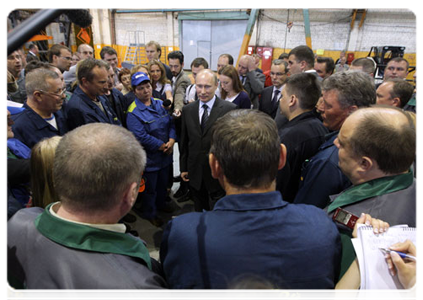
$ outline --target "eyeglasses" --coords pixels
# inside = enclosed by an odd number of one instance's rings
[[[72,57],[68,57],[58,56],[65,59],[69,61],[73,60],[72,59]]]
[[[62,97],[65,93],[66,92],[66,88],[63,88],[60,93],[56,93],[40,90],[39,90],[40,92],[53,95],[58,97]]]

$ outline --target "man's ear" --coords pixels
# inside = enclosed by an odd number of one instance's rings
[[[84,77],[82,78],[81,79],[80,84],[81,86],[85,86],[85,83],[88,82],[86,78]]]
[[[348,109],[348,115],[350,115],[358,109],[359,108],[355,105],[351,105],[353,106],[349,106]]]
[[[38,103],[40,103],[42,101],[41,96],[41,92],[36,90],[36,91],[33,92],[33,99]]]
[[[278,170],[280,170],[285,166],[287,153],[286,147],[285,145],[281,143],[280,146],[280,155],[279,159]]]
[[[296,95],[295,96],[294,94],[290,96],[289,99],[289,107],[293,107],[294,106],[298,103],[298,99]]]
[[[401,108],[401,102],[399,97],[396,97],[392,99],[392,101],[393,105],[399,108]]]
[[[218,161],[212,152],[211,154],[210,152],[209,157],[209,163],[211,170],[211,174],[214,179],[219,179],[219,177],[222,173],[222,169]]]
[[[301,61],[300,64],[301,70],[303,70],[304,71],[307,66],[307,62],[305,61]]]
[[[130,211],[130,210],[135,203],[138,195],[139,188],[139,184],[136,183],[136,182],[132,182],[125,191],[121,205],[122,211]]]
[[[369,172],[367,171],[371,170],[374,165],[374,161],[370,158],[366,156],[363,156],[359,164],[360,168],[360,170],[364,172]]]

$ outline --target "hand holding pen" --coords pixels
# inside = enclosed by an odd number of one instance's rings
[[[387,248],[379,248],[382,252],[386,254],[390,254],[392,252],[396,252],[402,259],[406,259],[416,261],[416,257],[409,254],[404,253],[399,251],[392,250]]]
[[[389,270],[392,276],[395,276],[398,272],[398,279],[405,289],[410,288],[414,286],[416,278],[416,246],[409,240],[405,240],[407,241],[401,243],[397,243],[389,247],[386,252],[387,253],[386,258]]]

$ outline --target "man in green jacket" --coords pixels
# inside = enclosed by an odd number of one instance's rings
[[[326,209],[330,216],[334,216],[338,208],[345,210],[355,216],[359,216],[363,213],[369,214],[373,217],[386,221],[391,225],[407,224],[411,227],[416,227],[416,186],[413,173],[410,169],[415,159],[416,139],[415,130],[412,119],[400,109],[386,106],[376,106],[360,109],[350,115],[343,124],[337,138],[333,143],[339,148],[339,166],[343,173],[349,178],[353,185],[338,195],[332,196],[331,202]],[[355,258],[355,254],[351,242],[352,229],[338,222],[338,228],[341,234],[343,245],[343,257],[341,265],[341,277]]]
[[[141,178],[146,162],[145,152],[133,135],[125,129],[119,126],[101,123],[94,123],[78,127],[64,136],[56,149],[53,171],[54,187],[61,201],[48,205],[45,210],[35,207],[20,210],[8,221],[8,275],[10,285],[15,288],[44,289],[125,289],[163,288],[167,284],[158,273],[158,262],[150,258],[147,248],[142,240],[126,233],[126,226],[118,221],[129,212],[137,198]]]

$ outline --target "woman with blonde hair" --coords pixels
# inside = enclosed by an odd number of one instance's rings
[[[227,65],[221,69],[219,77],[221,88],[221,99],[231,102],[235,104],[240,108],[245,109],[251,109],[251,102],[248,95],[244,89],[239,77],[239,75],[235,67],[231,66],[232,65]]]
[[[136,98],[136,97],[132,88],[132,86],[130,86],[129,91],[124,96],[124,102],[125,112],[129,107],[132,103],[133,103]],[[141,64],[140,64],[133,66],[130,70],[130,82],[131,84],[131,79],[134,74],[138,72],[142,72],[147,74],[148,76],[148,69],[147,65]],[[152,95],[155,97],[156,97],[154,94]]]
[[[152,86],[154,91],[156,91],[160,93],[159,99],[164,100],[168,99],[173,101],[172,91],[172,87],[169,80],[166,76],[166,72],[164,66],[160,61],[156,60],[151,60],[148,64],[148,68]]]
[[[59,201],[59,199],[53,185],[53,177],[52,179],[54,157],[57,146],[61,139],[61,136],[56,136],[42,140],[35,145],[33,147],[31,151],[30,166],[31,178],[32,200],[32,206],[45,208],[48,204]]]

